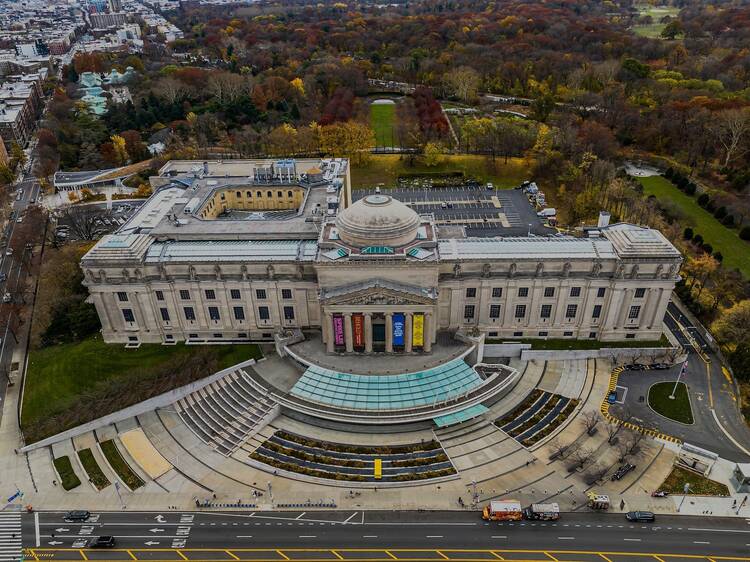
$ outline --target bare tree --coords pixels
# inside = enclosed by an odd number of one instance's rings
[[[595,410],[593,410],[583,414],[582,417],[588,434],[592,436],[595,432],[596,427],[601,419],[601,416],[599,412]]]
[[[450,92],[463,101],[467,102],[475,98],[481,81],[481,77],[473,68],[466,66],[461,66],[445,74],[444,79],[446,87]]]
[[[592,485],[598,482],[603,479],[609,469],[597,463],[591,466],[584,477],[584,481],[585,481],[587,485]]]
[[[159,80],[156,84],[154,89],[156,95],[162,97],[171,104],[174,104],[182,99],[187,92],[187,87],[180,81],[171,77],[166,77]]]
[[[575,450],[569,457],[572,462],[568,467],[568,471],[571,472],[583,468],[588,461],[592,458],[592,452],[589,448],[580,447]]]
[[[100,220],[103,216],[102,210],[90,205],[68,205],[62,209],[59,221],[69,226],[73,234],[78,238],[82,240],[96,240],[102,233],[102,229],[100,225]]]
[[[604,427],[606,427],[607,435],[608,436],[607,443],[611,445],[616,445],[618,440],[617,436],[622,426],[618,423],[609,423]]]
[[[744,109],[728,109],[715,114],[711,129],[714,135],[723,148],[725,153],[725,157],[723,166],[727,167],[733,159],[740,156],[748,150],[746,138],[750,133],[750,110]]]
[[[556,439],[550,445],[552,453],[549,457],[550,460],[563,459],[565,458],[566,454],[570,454],[575,448],[575,445],[563,445],[560,441]]]

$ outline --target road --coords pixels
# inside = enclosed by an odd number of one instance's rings
[[[62,511],[23,515],[23,547],[34,550],[40,559],[61,559],[156,560],[282,560],[291,559],[339,560],[352,558],[389,559],[416,558],[434,560],[447,559],[438,552],[479,548],[483,553],[472,553],[471,559],[519,559],[508,555],[509,551],[518,550],[539,552],[572,550],[610,553],[623,552],[717,556],[750,556],[750,523],[744,519],[659,516],[655,524],[629,524],[622,514],[586,513],[579,514],[565,513],[558,522],[483,522],[477,512],[316,512],[184,513],[167,511],[163,513],[96,513],[88,523],[69,523],[64,521]],[[82,556],[80,551],[93,536],[110,535],[117,537],[116,549],[105,551],[85,550]],[[364,549],[367,553],[337,554],[330,550]],[[562,557],[529,556],[522,559],[551,561]],[[425,552],[404,554],[404,549],[419,549]],[[284,551],[305,548],[305,554]],[[448,552],[450,560],[457,557]]]

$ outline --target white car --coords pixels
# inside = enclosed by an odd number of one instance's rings
[[[6,249],[6,256],[12,256],[13,254],[13,248],[10,248],[10,247]]]
[[[2,300],[4,304],[5,303],[9,303],[12,301],[12,297],[10,293],[8,292],[6,292],[3,296]]]

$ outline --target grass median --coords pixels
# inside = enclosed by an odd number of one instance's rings
[[[684,494],[684,488],[685,484],[689,485],[689,495],[729,496],[729,490],[727,486],[723,484],[709,479],[701,475],[680,467],[674,467],[659,489],[674,494]]]
[[[651,408],[659,414],[665,417],[683,424],[692,424],[694,421],[687,387],[683,382],[678,382],[674,398],[670,398],[672,391],[675,387],[675,382],[660,382],[651,386],[648,395],[648,403]]]
[[[129,489],[134,490],[143,486],[144,482],[132,469],[124,459],[122,455],[113,440],[108,440],[100,443],[101,450],[112,468],[119,477],[126,485]]]
[[[73,470],[70,458],[66,455],[54,459],[53,463],[61,479],[60,483],[63,489],[67,491],[76,488],[81,484],[80,480]]]
[[[100,490],[110,485],[109,481],[101,469],[89,447],[78,451],[78,455],[82,465],[87,474],[88,478],[97,489]]]
[[[371,103],[370,108],[370,118],[371,126],[375,132],[376,146],[381,147],[390,147],[396,145],[395,117],[396,113],[395,110],[396,106],[395,103]]]
[[[22,426],[27,443],[34,442],[207,376],[245,360],[262,356],[257,345],[188,346],[184,345],[164,346],[157,344],[145,344],[136,349],[126,349],[120,345],[107,345],[98,334],[75,343],[55,345],[30,352],[23,399]]]

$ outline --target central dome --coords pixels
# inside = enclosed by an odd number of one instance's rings
[[[419,215],[404,204],[387,195],[376,193],[365,197],[339,213],[336,222],[340,239],[349,245],[360,248],[375,245],[395,247],[403,246],[411,242],[416,238],[420,220]]]

